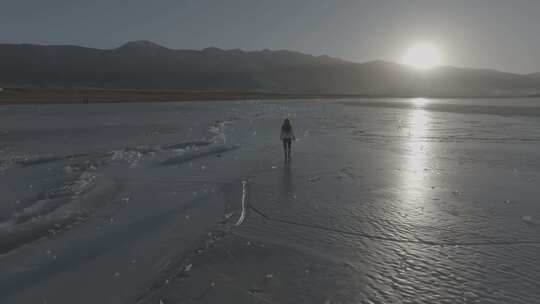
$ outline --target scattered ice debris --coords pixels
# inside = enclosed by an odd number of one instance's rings
[[[223,125],[222,122],[216,121],[212,127],[211,126],[209,130],[211,133],[218,134],[222,131],[221,130]]]
[[[70,185],[66,185],[65,190],[67,191],[71,191],[77,196],[86,192],[93,184],[96,178],[96,175],[88,172],[83,172],[79,177],[74,183]]]
[[[205,171],[206,169],[206,168],[203,164],[201,167],[201,171]]]
[[[185,219],[188,220],[190,219],[190,216],[189,215],[185,215]]]
[[[214,124],[209,130],[210,133],[214,134],[214,137],[210,141],[215,143],[220,142],[225,143],[226,141],[225,126],[227,122],[223,121],[215,121]]]
[[[143,157],[143,155],[140,151],[134,150],[114,150],[116,151],[112,151],[111,161],[123,161],[127,162],[130,166],[131,167],[136,167]]]
[[[269,274],[266,274],[265,278],[268,280],[274,279],[273,278],[273,274],[271,273],[267,273]]]
[[[522,219],[524,222],[531,223],[533,222],[533,220],[532,216],[523,216]]]
[[[217,285],[216,284],[215,282],[211,282],[210,286],[213,288]]]
[[[129,203],[130,199],[130,197],[124,197],[120,200],[122,200],[122,202],[127,203]]]
[[[273,166],[271,167],[273,170],[277,169],[277,166]]]
[[[184,271],[185,272],[190,272],[192,268],[192,264],[189,264],[185,266]]]
[[[120,273],[119,272],[115,272],[114,277],[119,277],[120,275]]]
[[[135,264],[138,262],[134,259],[132,259],[131,262],[131,264]]]
[[[234,212],[229,212],[231,213],[227,213],[224,215],[225,219],[229,219],[230,217],[234,215]]]
[[[177,164],[188,163],[189,167],[193,166],[193,160],[206,157],[213,156],[219,153],[219,154],[235,150],[239,148],[239,145],[216,144],[204,148],[200,150],[190,151],[184,154],[171,157],[162,161],[160,165],[173,165]]]
[[[505,204],[509,204],[512,202],[509,200],[505,200],[504,202]]]
[[[457,196],[461,196],[463,193],[457,190],[453,190],[455,191],[452,191],[452,195]]]
[[[159,301],[159,304],[165,304],[165,303],[161,298]]]

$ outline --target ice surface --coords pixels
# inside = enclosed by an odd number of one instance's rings
[[[539,100],[432,100],[420,109],[411,100],[384,100],[227,102],[140,104],[17,106],[4,107],[0,121],[0,254],[0,303],[182,303],[187,302],[216,303],[539,303],[540,210],[538,181],[540,169]],[[290,117],[299,139],[293,143],[293,162],[284,165],[279,129],[284,117]]]

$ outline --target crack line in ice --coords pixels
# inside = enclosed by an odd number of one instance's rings
[[[242,211],[241,209],[241,214],[236,224],[234,225],[239,226],[244,222],[246,211],[245,205],[246,197],[246,181],[242,181],[242,194],[241,205]]]
[[[500,245],[540,245],[540,241],[488,241],[466,242],[440,242],[424,240],[417,237],[416,240],[403,239],[387,237],[369,234],[361,232],[357,232],[335,228],[326,227],[314,224],[303,223],[294,221],[271,217],[256,208],[251,204],[248,205],[250,209],[264,218],[269,221],[278,222],[291,225],[299,226],[321,230],[363,237],[371,240],[392,242],[397,243],[401,243],[416,244],[432,246],[477,246]]]

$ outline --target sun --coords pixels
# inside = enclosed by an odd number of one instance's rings
[[[418,44],[411,46],[405,53],[401,62],[415,68],[424,70],[429,69],[441,65],[441,55],[439,49],[435,45],[428,43],[418,43]]]

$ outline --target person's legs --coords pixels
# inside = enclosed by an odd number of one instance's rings
[[[288,156],[287,151],[288,147],[287,146],[287,139],[283,139],[282,142],[283,140],[283,145],[285,160],[287,160],[287,154]]]
[[[287,154],[287,158],[290,159],[291,151],[291,145],[292,141],[291,139],[287,139],[286,143],[287,147],[286,150]]]

